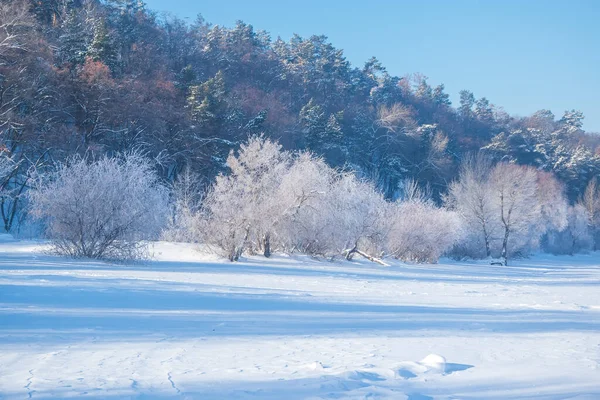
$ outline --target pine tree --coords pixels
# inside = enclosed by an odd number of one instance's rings
[[[448,94],[444,92],[445,88],[443,84],[439,84],[441,85],[436,86],[433,91],[433,100],[436,105],[441,106],[449,107],[451,106],[451,102]]]
[[[62,33],[59,37],[59,43],[58,53],[61,63],[69,63],[73,66],[83,64],[87,55],[87,51],[91,41],[86,32],[76,10],[71,10],[67,15],[61,26]]]
[[[117,56],[117,52],[115,48],[114,41],[107,27],[106,21],[101,18],[95,21],[93,39],[88,47],[87,54],[90,57],[95,61],[101,61],[111,69],[111,71],[115,72],[118,63]]]
[[[190,86],[187,101],[187,107],[190,113],[192,120],[197,123],[203,125],[213,125],[220,116],[225,106],[225,93],[226,95],[224,76],[220,70],[214,77],[199,85]]]

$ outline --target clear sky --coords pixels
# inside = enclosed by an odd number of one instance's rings
[[[300,1],[272,0],[144,0],[150,9],[169,12],[192,22],[199,12],[210,23],[232,27],[238,19],[286,40],[296,33],[305,37],[314,34],[326,34],[335,47],[343,49],[347,58],[353,65],[360,66],[372,56],[376,56],[392,74],[400,76],[416,72],[426,75],[433,86],[443,82],[455,105],[458,101],[458,92],[464,88],[473,91],[476,97],[485,97],[511,114],[526,115],[543,108],[552,110],[559,119],[566,109],[579,109],[585,113],[584,129],[600,133],[600,0],[362,0],[304,0]]]

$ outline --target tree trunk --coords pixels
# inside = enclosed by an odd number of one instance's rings
[[[266,258],[269,258],[272,254],[271,252],[270,235],[268,234],[264,236],[263,241],[264,253],[263,253]]]
[[[357,249],[356,252],[357,253],[370,261],[377,263],[384,266],[390,266],[380,259],[369,255]]]
[[[491,257],[491,253],[489,237],[485,223],[484,222],[483,228],[484,238],[486,253],[486,257],[489,258]]]
[[[346,251],[346,253],[345,257],[347,261],[351,261],[353,257],[354,253],[355,253],[358,251],[356,243],[353,248],[349,250]]]
[[[502,257],[504,260],[504,265],[507,266],[508,264],[507,247],[509,236],[509,232],[510,232],[508,228],[505,228],[505,232],[503,241],[502,250]]]
[[[345,256],[346,260],[351,261],[354,254],[358,254],[370,261],[373,262],[377,263],[384,266],[390,266],[380,259],[372,256],[359,250],[356,244],[352,249],[348,250],[345,252]]]

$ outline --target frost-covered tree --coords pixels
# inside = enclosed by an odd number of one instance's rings
[[[335,229],[330,220],[331,216],[326,206],[330,188],[337,176],[336,172],[321,159],[305,152],[298,155],[287,172],[282,178],[277,197],[284,207],[285,211],[278,225],[279,236],[284,250],[288,252],[300,252],[313,255],[330,255],[331,247],[330,232]]]
[[[484,249],[485,257],[490,257],[492,253],[493,240],[497,237],[498,226],[494,222],[496,216],[494,210],[493,194],[488,180],[492,169],[492,161],[482,154],[466,157],[461,167],[458,180],[450,184],[446,202],[450,208],[456,210],[465,223],[465,228],[468,233],[464,250],[469,256],[476,257],[481,254],[480,248]]]
[[[252,251],[261,251],[266,257],[271,256],[274,227],[279,219],[281,203],[277,201],[275,195],[283,175],[289,167],[289,153],[281,151],[281,145],[261,136],[253,136],[246,144],[242,144],[237,156],[231,152],[226,163],[230,170],[230,175],[220,175],[205,201],[206,218],[208,222],[206,240],[221,249],[231,261],[237,261],[246,247]]]
[[[327,166],[322,160],[304,152],[298,156],[283,178],[278,195],[278,200],[283,206],[282,223],[280,227],[287,249],[330,257],[345,256],[349,261],[356,253],[375,261],[375,253],[381,251],[386,231],[384,214],[387,204],[381,193],[377,191],[372,183],[361,181],[352,173],[337,171]]]
[[[167,192],[146,158],[136,153],[128,153],[112,158],[104,157],[95,161],[72,157],[67,163],[59,165],[55,173],[38,183],[34,189],[29,192],[32,214],[46,223],[46,234],[59,254],[75,257],[103,258],[108,259],[129,259],[142,257],[145,250],[142,240],[156,238],[164,222],[167,199]]]
[[[371,183],[358,180],[352,173],[341,174],[333,181],[326,198],[326,202],[323,206],[330,213],[335,229],[333,243],[338,252],[345,253],[346,259],[350,260],[356,252],[373,259],[373,255],[366,254],[372,250],[381,249],[386,230],[385,223],[385,213],[387,205],[381,193],[377,191]]]
[[[560,231],[564,230],[568,224],[569,205],[565,193],[565,187],[552,173],[541,171],[537,171],[537,196],[540,207],[541,217],[540,224],[538,228],[539,234],[535,236],[543,235],[545,232],[553,230]]]
[[[35,169],[35,166],[28,166],[31,168],[26,168],[25,160],[16,160],[14,155],[10,155],[7,151],[0,151],[0,215],[3,230],[7,232],[14,232],[14,227],[20,225],[26,213],[23,210],[23,205],[31,171]]]
[[[524,241],[528,241],[530,234],[539,223],[542,217],[540,204],[538,200],[537,185],[537,175],[536,170],[530,167],[520,166],[512,164],[500,163],[493,168],[490,177],[490,189],[492,193],[495,213],[500,222],[503,232],[501,240],[501,256],[507,266],[509,256],[522,246]]]
[[[0,195],[4,189],[5,190],[3,183],[8,177],[14,169],[16,165],[12,158],[9,155],[9,154],[3,151],[0,151]]]

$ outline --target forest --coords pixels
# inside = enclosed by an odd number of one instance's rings
[[[375,57],[356,67],[324,36],[276,38],[241,21],[231,28],[211,24],[200,16],[192,23],[153,12],[136,0],[5,0],[0,5],[0,214],[4,231],[17,234],[33,220],[42,221],[44,232],[63,253],[74,256],[122,258],[138,254],[139,239],[162,237],[171,240],[207,243],[234,262],[244,253],[299,252],[329,257],[359,253],[379,262],[388,255],[412,262],[435,262],[441,255],[480,258],[524,255],[535,249],[568,254],[595,249],[600,243],[600,190],[595,179],[600,172],[600,136],[582,129],[584,114],[574,109],[557,116],[544,108],[528,116],[514,116],[468,90],[461,91],[459,104],[452,104],[443,84],[432,87],[424,75],[392,76]]]

